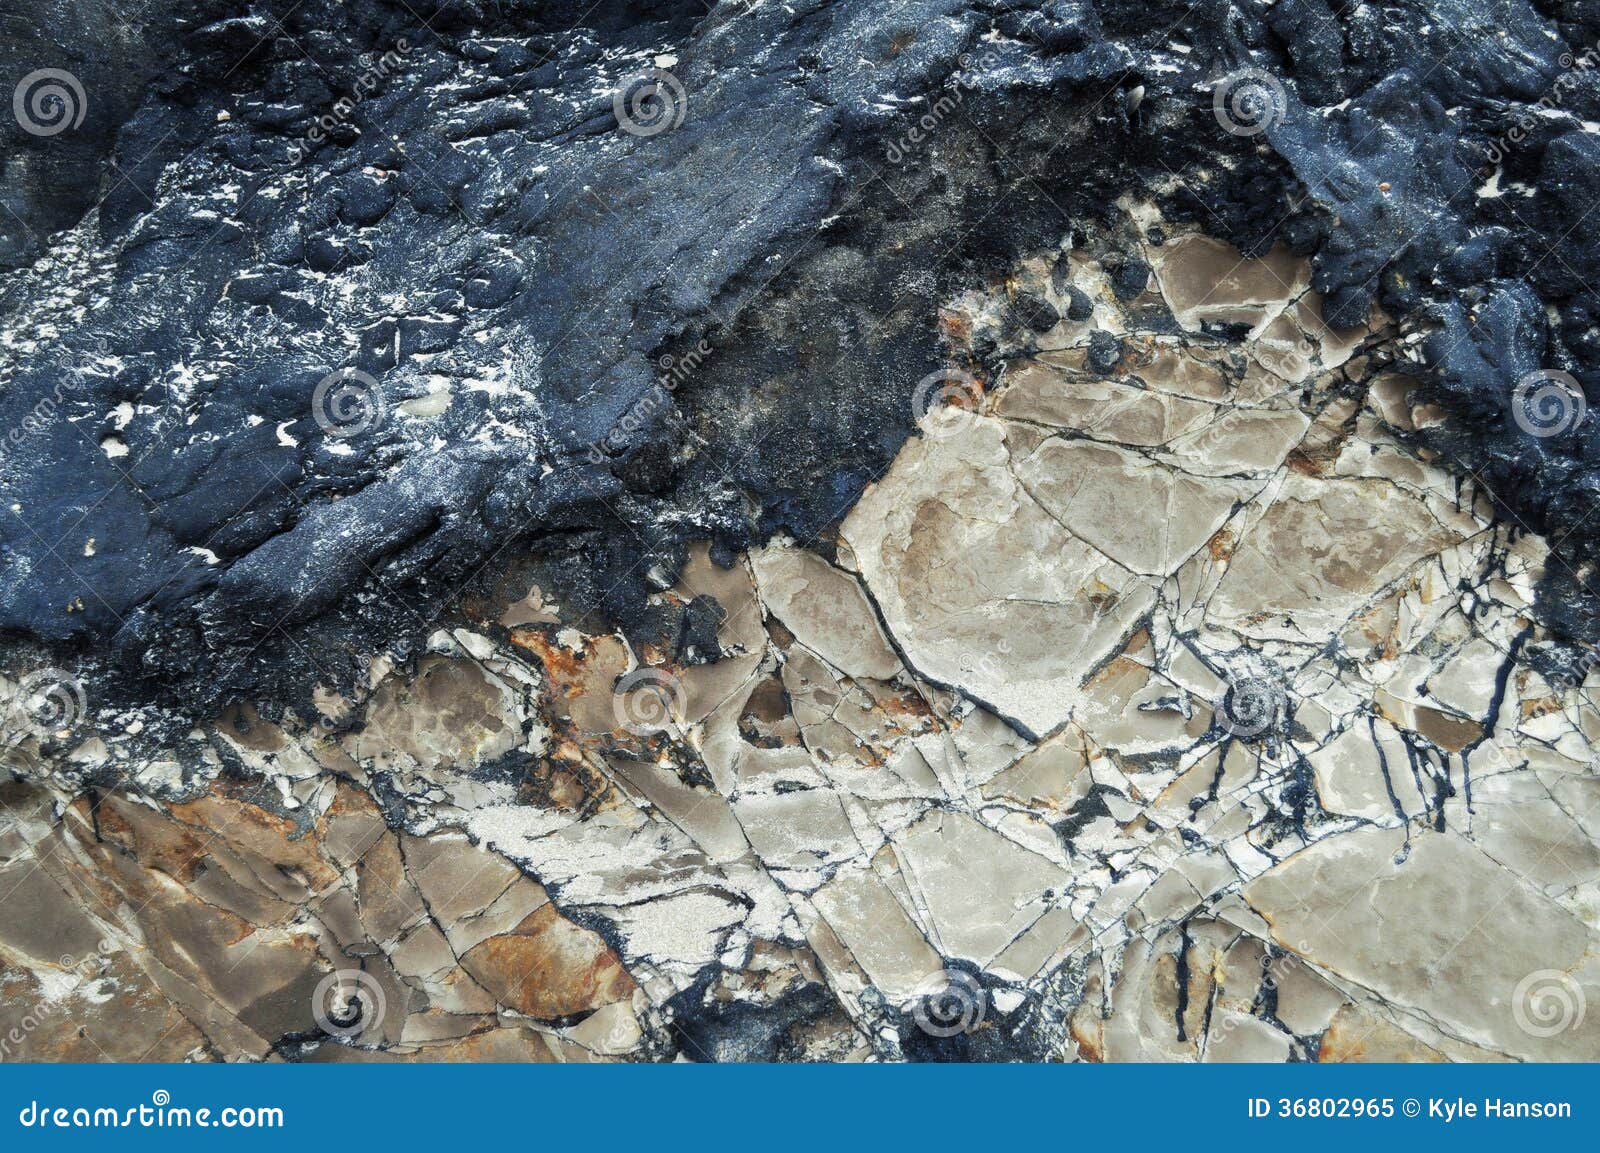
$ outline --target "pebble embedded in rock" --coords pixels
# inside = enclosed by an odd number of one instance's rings
[[[1087,360],[1088,366],[1097,373],[1106,375],[1114,371],[1121,359],[1123,352],[1122,341],[1110,333],[1097,329],[1090,337]]]

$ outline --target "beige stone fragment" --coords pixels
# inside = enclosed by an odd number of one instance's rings
[[[1267,322],[1256,335],[1250,351],[1257,362],[1289,384],[1300,385],[1313,373],[1314,348],[1307,339],[1303,331],[1287,310]]]
[[[1280,246],[1261,259],[1247,259],[1225,243],[1196,235],[1179,236],[1153,252],[1153,270],[1161,291],[1182,327],[1197,332],[1204,321],[1255,325],[1306,290],[1309,284],[1309,262],[1293,255]]]
[[[1443,1052],[1429,1046],[1385,1019],[1354,1005],[1346,1005],[1336,1012],[1322,1039],[1318,1055],[1320,1062],[1363,1063],[1441,1063],[1449,1059]]]
[[[1127,657],[1118,657],[1103,668],[1083,688],[1083,703],[1075,714],[1076,722],[1094,745],[1132,755],[1148,755],[1160,749],[1187,749],[1209,728],[1209,709],[1194,709],[1187,695],[1173,683]]]
[[[4,894],[4,917],[0,919],[0,944],[42,963],[54,965],[62,957],[86,957],[94,954],[102,933],[53,878],[33,861],[26,859],[0,869],[0,894]]]
[[[1590,773],[1547,773],[1494,771],[1494,761],[1479,750],[1468,760],[1475,817],[1472,834],[1485,853],[1553,895],[1600,882],[1600,830],[1594,827],[1595,818],[1600,816],[1600,779]]]
[[[930,935],[948,956],[963,957],[979,965],[986,965],[1048,909],[1050,894],[1066,883],[1069,874],[1054,862],[1011,841],[967,815],[936,810],[896,840],[897,850],[905,865],[907,882],[929,918]]]
[[[751,563],[760,586],[761,597],[768,610],[777,615],[800,642],[852,678],[892,679],[901,665],[883,634],[873,610],[856,580],[807,550],[796,547],[771,546],[751,553]]]
[[[430,655],[420,660],[417,678],[408,681],[392,677],[385,680],[374,695],[365,728],[354,737],[355,757],[387,766],[400,756],[425,765],[464,769],[502,755],[521,743],[521,731],[513,691],[473,660]]]
[[[1375,378],[1369,387],[1368,397],[1380,417],[1388,424],[1402,431],[1414,431],[1411,415],[1412,407],[1408,399],[1409,394],[1419,385],[1415,379],[1398,373],[1384,373]]]
[[[650,763],[613,758],[609,762],[613,770],[631,784],[700,846],[712,860],[721,862],[738,859],[749,851],[750,845],[728,801],[721,794],[702,788],[688,785],[673,771]]]
[[[1505,667],[1507,656],[1501,649],[1482,636],[1470,640],[1426,681],[1427,696],[1447,708],[1470,717],[1485,718],[1497,687],[1500,672]]]
[[[1600,1055],[1600,1017],[1574,1009],[1600,995],[1596,934],[1574,916],[1455,833],[1413,832],[1408,850],[1404,832],[1365,827],[1316,843],[1246,886],[1245,899],[1271,922],[1274,937],[1285,947],[1402,1008],[1427,1015],[1441,1030],[1471,1044],[1533,1060],[1594,1059]],[[1557,989],[1574,1008],[1566,1029],[1541,1036],[1533,991]]]
[[[519,870],[502,856],[473,845],[461,834],[439,833],[428,837],[401,836],[400,841],[408,877],[426,902],[431,916],[443,924],[452,924],[482,912],[522,876]]]
[[[542,886],[525,877],[519,876],[513,880],[481,911],[465,912],[461,916],[447,919],[441,916],[439,922],[456,954],[462,954],[489,937],[509,932],[533,913],[549,903],[549,898]]]
[[[1191,923],[1188,938],[1174,929],[1153,941],[1133,940],[1124,954],[1122,970],[1109,990],[1110,1012],[1102,1030],[1104,1061],[1192,1061],[1198,1059],[1205,1018],[1214,989],[1213,970],[1208,958],[1224,944],[1224,927],[1207,922]],[[1180,1002],[1180,972],[1188,973],[1184,996]],[[1180,970],[1179,953],[1187,953],[1187,965]]]
[[[557,720],[568,720],[580,734],[599,735],[621,731],[612,693],[619,680],[633,665],[627,647],[616,635],[584,636],[573,631],[532,627],[515,630],[512,635],[512,643],[537,656],[547,678],[544,690]]]
[[[1029,494],[1070,532],[1136,573],[1158,576],[1171,574],[1224,524],[1236,504],[1250,497],[1259,486],[1237,481],[1192,476],[1115,446],[1052,438],[1016,465],[1016,472]]]
[[[1277,1016],[1292,1032],[1302,1035],[1316,1034],[1327,1028],[1337,1012],[1346,1002],[1345,996],[1292,954],[1283,954],[1272,963],[1271,970],[1278,992]]]
[[[0,959],[0,1057],[7,1062],[175,1062],[205,1043],[201,1034],[143,971],[129,952],[87,953],[72,958],[73,963],[57,970],[54,963],[33,968],[15,968]]]
[[[812,897],[817,910],[873,983],[892,1001],[901,1002],[911,997],[925,979],[943,970],[944,962],[911,920],[903,906],[869,867],[846,867]]]
[[[1113,651],[1154,597],[1149,586],[1069,534],[1025,492],[1012,471],[1001,424],[976,417],[966,431],[956,437],[919,439],[908,444],[884,479],[866,493],[842,526],[891,630],[920,675],[954,687],[1035,733],[1049,733],[1070,715],[1071,694],[1097,662]]]
[[[1174,395],[1208,401],[1223,401],[1232,399],[1230,377],[1234,372],[1226,352],[1192,345],[1172,338],[1152,338],[1141,342],[1135,347],[1129,367],[1130,374],[1151,389]]]
[[[1291,1047],[1291,1037],[1265,1021],[1234,1009],[1222,1008],[1213,1013],[1203,1059],[1207,1063],[1267,1062],[1278,1063],[1288,1060]]]
[[[832,789],[818,788],[767,794],[744,795],[734,802],[734,812],[753,848],[769,867],[786,870],[811,870],[862,853],[863,847],[856,838],[838,795]]]
[[[1419,788],[1414,768],[1405,746],[1395,729],[1381,718],[1370,724],[1359,718],[1332,741],[1307,755],[1314,772],[1320,801],[1330,811],[1380,822],[1391,822],[1427,811],[1427,802]]]
[[[1479,740],[1483,735],[1483,726],[1477,721],[1425,705],[1400,699],[1381,687],[1374,695],[1374,703],[1379,712],[1398,727],[1422,736],[1437,748],[1448,753],[1459,753]]]
[[[1297,408],[1234,408],[1218,410],[1205,426],[1183,435],[1167,446],[1168,457],[1185,471],[1201,476],[1260,475],[1278,468],[1300,441],[1310,424],[1309,418]]]
[[[1029,980],[1037,976],[1068,950],[1087,942],[1088,935],[1068,909],[1059,906],[1049,910],[1003,951],[991,966],[991,970],[1001,976],[1013,975],[1018,979]]]
[[[993,409],[999,416],[1085,432],[1102,440],[1134,446],[1160,446],[1198,426],[1211,416],[1214,406],[1152,389],[1136,387],[1083,373],[1055,371],[1037,362],[1019,371],[1000,395]]]
[[[1082,734],[1070,727],[1027,754],[982,787],[983,796],[990,799],[1006,798],[1023,805],[1067,808],[1085,795],[1090,783],[1086,773],[1087,761],[1082,745]]]
[[[762,624],[762,610],[749,569],[741,562],[723,570],[710,559],[708,545],[699,542],[691,547],[675,593],[685,599],[697,596],[714,598],[724,614],[717,628],[717,643],[724,656],[720,661],[689,665],[675,672],[684,692],[684,723],[691,724],[700,721],[741,688],[755,674],[766,652],[766,634]]]
[[[386,835],[372,846],[357,866],[357,893],[363,926],[371,940],[382,944],[395,940],[425,915],[425,906],[406,875],[397,838]]]
[[[1276,498],[1243,535],[1208,608],[1214,621],[1257,635],[1287,635],[1309,639],[1330,637],[1358,608],[1421,559],[1462,539],[1457,531],[1439,523],[1419,499],[1383,481],[1311,479],[1290,474]]]

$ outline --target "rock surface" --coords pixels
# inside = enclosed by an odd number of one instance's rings
[[[960,376],[819,552],[782,535],[722,566],[698,543],[650,609],[689,623],[673,644],[637,644],[525,568],[459,607],[465,623],[433,632],[419,652],[373,659],[354,693],[319,684],[316,715],[239,704],[166,743],[84,714],[41,727],[15,681],[0,869],[0,1020],[28,1059],[483,1060],[1593,1060],[1600,1051],[1590,1000],[1600,993],[1600,886],[1594,661],[1575,679],[1534,655],[1561,649],[1538,595],[1559,555],[1543,537],[1505,525],[1489,495],[1409,440],[1424,402],[1399,328],[1377,309],[1359,329],[1329,329],[1305,259],[1247,258],[1163,220],[1165,243],[1136,250],[1153,275],[1129,295],[1106,260],[1062,248],[1025,257],[996,285],[945,302],[954,364],[987,342],[1004,352],[1004,373]],[[1219,292],[1244,283],[1226,338],[1205,331],[1191,286],[1225,255]],[[1010,330],[1008,284],[1031,293],[1049,328]],[[1117,341],[1114,370],[1090,363],[1097,335]],[[1094,302],[1093,316],[1070,319],[1075,294]]]
[[[1162,280],[1178,328],[1220,333],[1253,321],[1292,258],[1336,326],[1361,325],[1376,301],[1400,323],[1423,397],[1453,416],[1409,430],[1565,553],[1546,595],[1566,634],[1591,641],[1599,433],[1572,412],[1597,385],[1596,296],[1575,270],[1595,265],[1596,80],[1594,15],[1581,5],[1418,3],[1333,13],[1317,5],[980,3],[635,4],[625,13],[577,6],[191,0],[148,5],[131,25],[112,7],[54,5],[2,50],[18,84],[0,186],[5,331],[0,343],[0,422],[10,433],[0,473],[0,624],[83,666],[121,706],[218,707],[240,696],[305,706],[305,688],[329,672],[347,690],[383,645],[417,643],[518,553],[545,557],[564,591],[642,640],[679,627],[643,611],[654,573],[675,574],[694,539],[742,552],[781,530],[812,541],[885,470],[913,426],[916,383],[943,365],[938,307],[1066,235],[1104,256],[1112,303],[1135,301]],[[1218,238],[1186,237],[1173,256],[1227,242],[1263,260],[1248,272],[1185,281],[1140,249],[1149,229],[1117,209],[1132,194]],[[1230,495],[1129,463],[1128,481],[1196,512],[1198,534]],[[1097,307],[1078,289],[1049,296],[1012,292],[1005,316],[1029,333]],[[1122,559],[1146,575],[1176,562],[1186,540],[1126,539]],[[1259,335],[1293,366],[1295,315]],[[1121,352],[1106,332],[1088,352],[1109,380]],[[1176,402],[1126,419],[1184,421],[1195,410]],[[1512,391],[1539,372],[1562,374],[1554,390]],[[69,74],[74,87],[23,82],[42,68]]]
[[[1597,297],[1598,19],[1580,3],[1142,4],[950,0],[569,4],[162,0],[138,11],[55,2],[0,40],[13,114],[0,128],[0,1060],[1594,1060],[1600,1057],[1600,725],[1595,550],[1600,545]]]

